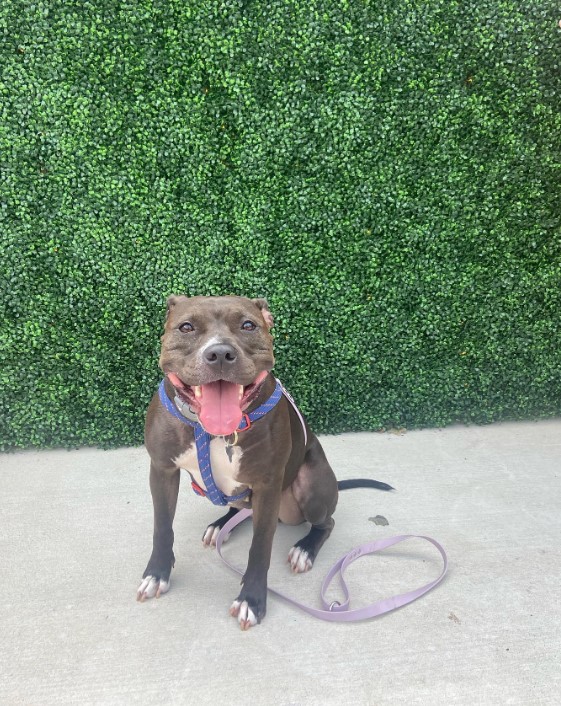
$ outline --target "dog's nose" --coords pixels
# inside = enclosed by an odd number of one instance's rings
[[[204,358],[207,363],[214,366],[221,367],[235,362],[237,358],[237,352],[235,348],[228,344],[219,343],[221,344],[214,344],[206,348],[204,352]]]

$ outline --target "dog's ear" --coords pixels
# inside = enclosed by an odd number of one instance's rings
[[[259,299],[254,299],[253,301],[260,309],[266,324],[270,330],[274,325],[274,320],[272,315],[269,309],[268,303],[266,299],[261,298]]]
[[[167,321],[169,317],[170,313],[173,308],[181,299],[185,299],[185,297],[181,295],[170,295],[167,300],[166,315],[165,320]]]

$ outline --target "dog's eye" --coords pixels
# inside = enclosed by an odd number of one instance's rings
[[[194,331],[194,326],[189,322],[184,322],[179,326],[179,330],[184,333],[189,333]]]
[[[246,320],[242,325],[242,329],[245,331],[254,331],[257,327],[255,323],[249,320]]]

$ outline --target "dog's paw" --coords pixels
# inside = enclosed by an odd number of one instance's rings
[[[247,630],[251,627],[255,626],[259,621],[253,611],[249,606],[248,602],[246,601],[235,600],[230,608],[230,615],[237,618],[242,630]]]
[[[203,547],[215,547],[218,535],[220,531],[226,524],[230,520],[239,512],[237,508],[230,507],[227,513],[207,526],[202,538]],[[230,537],[231,533],[228,533],[223,540],[225,543]]]
[[[207,527],[204,534],[202,538],[202,542],[204,547],[215,547],[218,535],[221,529],[221,526],[212,524]],[[230,532],[224,537],[223,542],[227,542],[232,534]]]
[[[144,577],[137,590],[137,601],[143,602],[147,599],[155,597],[158,598],[169,591],[170,585],[170,581],[165,581],[155,576],[149,575]]]
[[[298,546],[293,546],[289,553],[288,562],[291,566],[291,570],[295,573],[304,573],[310,570],[313,565],[313,559],[306,550]]]

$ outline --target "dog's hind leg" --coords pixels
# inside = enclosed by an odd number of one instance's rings
[[[288,559],[293,572],[302,573],[310,570],[320,549],[330,535],[335,523],[332,516],[335,510],[338,498],[337,481],[318,440],[314,437],[296,477],[292,485],[292,493],[299,507],[305,521],[309,522],[311,526],[309,533],[295,544],[290,551]]]
[[[324,526],[318,525],[313,525],[307,535],[297,542],[291,549],[289,553],[288,560],[294,573],[302,573],[311,569],[315,559],[321,547],[329,537],[334,526],[334,521],[331,516]]]

